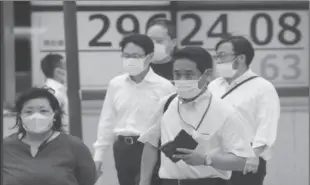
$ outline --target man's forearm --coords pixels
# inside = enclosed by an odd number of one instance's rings
[[[94,145],[94,161],[101,161],[101,163],[104,159],[104,157],[110,145],[106,143],[100,142],[96,142]]]
[[[215,154],[210,156],[212,161],[211,166],[217,169],[228,171],[241,171],[244,169],[246,161],[246,159],[242,157],[237,156],[233,154],[217,153]]]
[[[263,153],[266,147],[266,145],[264,145],[262,146],[253,148],[253,150],[256,156],[258,157],[262,154],[260,153]]]
[[[141,185],[150,185],[152,180],[153,172],[155,166],[158,158],[158,149],[148,143],[145,143],[142,155],[141,164],[140,184]]]

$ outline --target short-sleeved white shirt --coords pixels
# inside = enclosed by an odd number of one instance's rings
[[[255,148],[263,146],[266,146],[262,154],[261,155],[265,160],[269,160],[272,156],[272,151],[276,140],[277,134],[278,123],[280,115],[280,102],[279,97],[275,88],[270,82],[261,77],[258,77],[241,85],[224,98],[223,100],[237,109],[242,116],[245,121],[245,125],[246,133],[253,144],[252,147]],[[245,73],[235,80],[229,84],[224,78],[220,77],[216,79],[209,84],[208,88],[213,95],[219,97],[223,96],[227,92],[238,84],[247,79],[254,76],[259,76],[249,69]]]
[[[208,91],[193,102],[187,103],[181,103],[177,97],[173,100],[163,116],[162,115],[163,107],[168,98],[166,97],[161,100],[161,106],[154,117],[153,121],[158,122],[149,131],[140,136],[139,141],[144,143],[147,142],[157,147],[160,138],[162,144],[173,140],[178,133],[183,129],[189,133],[198,143],[198,147],[195,149],[204,154],[211,153],[215,151],[219,151],[227,153],[232,153],[241,157],[249,157],[254,155],[250,143],[245,134],[240,115],[234,108],[227,104],[223,100],[213,97]],[[169,179],[187,179],[210,178],[216,178],[229,179],[231,175],[231,171],[224,171],[208,166],[191,166],[182,161],[174,163],[161,152],[161,166],[159,172],[160,178]],[[197,130],[193,129],[197,127],[210,101],[210,105],[207,114]],[[178,112],[178,105],[179,103],[180,116]]]

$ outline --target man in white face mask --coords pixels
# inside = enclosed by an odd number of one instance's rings
[[[226,182],[230,177],[232,170],[243,170],[245,163],[245,158],[254,155],[243,131],[242,122],[241,118],[234,108],[225,103],[221,99],[214,97],[207,89],[207,85],[212,79],[213,64],[211,55],[205,49],[198,47],[186,47],[174,53],[173,71],[174,77],[174,81],[177,91],[176,96],[168,96],[160,100],[160,105],[152,119],[155,125],[145,133],[138,139],[145,144],[142,159],[140,185],[150,185],[154,167],[158,158],[157,147],[161,150],[160,158],[159,177],[162,185],[177,184],[185,184],[198,185],[202,184],[213,185],[226,185]]]
[[[237,108],[245,120],[246,133],[250,140],[255,156],[247,159],[246,165],[242,172],[233,172],[231,180],[231,185],[262,185],[266,174],[266,162],[271,156],[271,150],[273,147],[276,139],[277,131],[277,127],[280,115],[280,104],[279,97],[273,85],[269,82],[253,72],[250,68],[250,65],[254,56],[254,50],[250,42],[245,37],[239,36],[229,36],[219,42],[216,46],[216,55],[214,58],[217,64],[216,72],[220,77],[214,80],[208,87],[213,94],[221,98],[226,102]]]
[[[62,110],[64,112],[62,122],[63,122],[65,131],[68,132],[69,130],[69,122],[68,101],[67,93],[66,80],[67,82],[66,69],[65,64],[64,57],[58,54],[49,54],[43,58],[41,62],[41,69],[46,78],[45,81],[45,86],[54,90],[54,95],[58,100]]]
[[[174,24],[170,20],[163,18],[158,18],[148,24],[146,30],[148,36],[153,40],[154,44],[154,54],[152,60],[151,66],[155,73],[169,80],[173,80],[172,69],[172,59],[171,54],[175,51],[176,41],[176,29]]]
[[[137,140],[139,136],[153,125],[150,119],[154,113],[158,104],[160,98],[167,95],[175,92],[174,88],[171,82],[153,72],[149,66],[154,52],[154,45],[152,41],[148,36],[139,34],[134,34],[126,37],[121,41],[122,59],[122,64],[125,73],[112,79],[109,83],[98,126],[98,131],[97,140],[94,144],[95,153],[94,158],[97,168],[98,176],[103,172],[103,161],[106,157],[108,147],[113,143],[114,156],[118,179],[120,185],[135,185],[139,175],[140,170],[140,166],[143,144]]]

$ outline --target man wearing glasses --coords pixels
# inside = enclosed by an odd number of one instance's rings
[[[140,167],[143,144],[138,141],[139,136],[152,126],[151,118],[155,111],[161,97],[174,93],[174,88],[170,81],[158,75],[151,69],[150,64],[153,57],[154,47],[154,43],[148,36],[140,34],[133,34],[124,38],[121,43],[122,59],[123,68],[125,73],[112,79],[109,84],[103,106],[98,127],[98,131],[97,140],[94,144],[95,153],[94,158],[96,164],[98,175],[102,174],[103,161],[106,156],[106,152],[110,144],[114,143],[113,150],[118,179],[120,185],[134,185],[137,183],[140,171]],[[117,61],[108,61],[112,63]]]
[[[214,59],[217,65],[216,70],[219,77],[209,84],[208,88],[214,96],[218,96],[238,109],[240,113],[246,121],[244,125],[252,146],[254,152],[256,156],[247,159],[243,172],[233,172],[230,181],[232,185],[262,185],[266,174],[266,160],[270,159],[271,155],[271,150],[275,142],[277,133],[277,129],[280,113],[280,104],[279,97],[273,85],[268,81],[254,73],[250,68],[250,65],[254,57],[254,50],[252,45],[245,37],[239,36],[229,36],[219,42],[216,46],[216,55]]]

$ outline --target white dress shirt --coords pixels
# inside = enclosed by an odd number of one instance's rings
[[[65,128],[64,128],[68,133],[69,127],[69,119],[68,104],[67,89],[64,85],[53,79],[48,78],[45,83],[46,86],[54,90],[55,91],[54,95],[57,99],[64,114],[63,113],[62,124],[63,124]]]
[[[215,97],[209,98],[211,97],[211,93],[207,91],[193,102],[187,103],[181,103],[178,98],[175,98],[163,116],[163,107],[167,100],[167,98],[161,99],[161,105],[156,114],[154,115],[153,120],[156,124],[144,134],[140,136],[139,141],[158,147],[159,138],[161,141],[162,145],[173,140],[179,132],[183,129],[193,137],[198,143],[196,150],[203,154],[209,154],[215,151],[219,151],[227,153],[232,153],[241,157],[249,157],[254,155],[254,154],[245,134],[244,128],[241,123],[241,117],[237,111],[231,106],[226,103],[222,100]],[[167,179],[189,179],[212,178],[216,178],[229,179],[231,175],[231,171],[225,171],[214,168],[210,166],[192,166],[187,164],[182,160],[176,163],[174,163],[161,152],[161,164],[159,172],[160,178]],[[198,129],[196,129],[209,103],[211,98],[210,108]],[[180,115],[178,112],[178,103],[179,105]]]
[[[109,82],[106,96],[104,101],[99,123],[98,128],[97,140],[94,144],[95,153],[94,158],[95,161],[101,161],[104,159],[104,155],[109,146],[114,140],[115,136],[119,135],[128,136],[138,136],[152,126],[150,119],[158,106],[159,100],[162,97],[175,92],[175,89],[171,82],[154,73],[151,67],[149,71],[142,82],[138,83],[134,82],[127,73],[116,77]]]
[[[280,102],[279,97],[273,85],[268,81],[261,77],[258,77],[245,83],[238,87],[223,99],[225,101],[237,108],[240,112],[240,113],[246,121],[245,122],[246,132],[252,143],[253,148],[258,147],[265,145],[267,147],[261,155],[267,161],[271,156],[271,150],[275,142],[277,133],[277,128],[280,115]],[[212,94],[216,96],[220,97],[225,94],[228,90],[244,80],[257,75],[249,69],[241,76],[234,81],[229,85],[224,78],[220,77],[211,82],[208,87]]]

